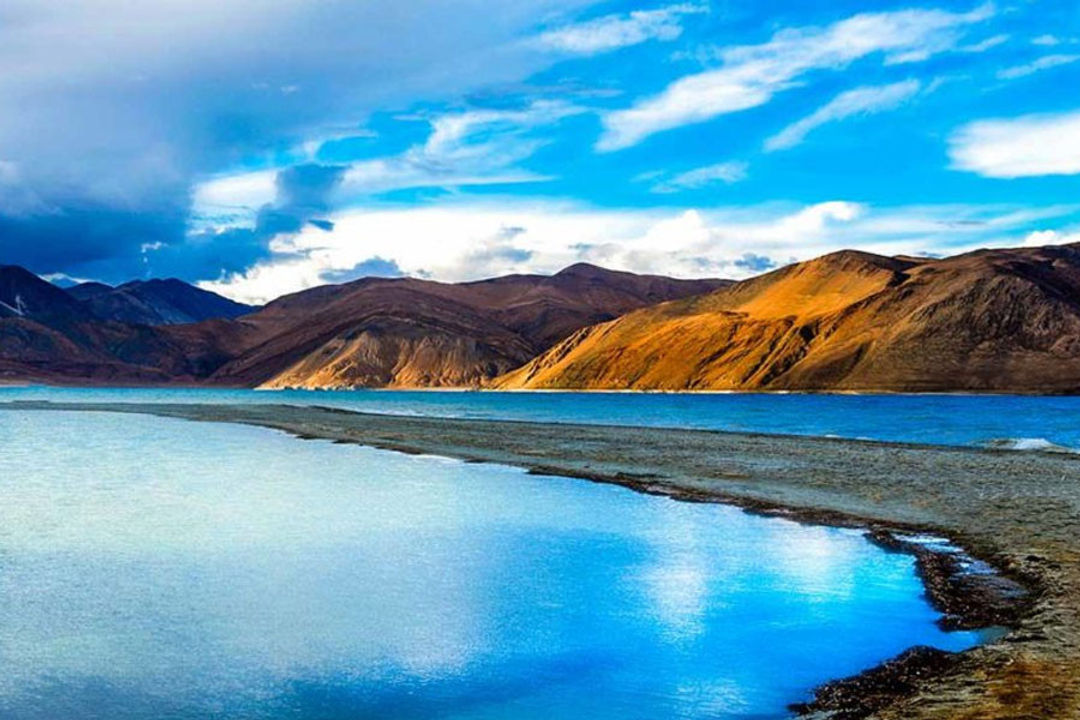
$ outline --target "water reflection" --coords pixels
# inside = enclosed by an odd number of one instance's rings
[[[529,476],[516,470],[298,440],[266,430],[128,416],[0,412],[0,664],[0,716],[14,720],[193,718],[625,718],[771,717],[823,680],[862,669],[917,643],[964,648],[974,637],[939,632],[907,558],[882,552],[855,534],[746,515],[728,507],[681,503],[581,481]]]

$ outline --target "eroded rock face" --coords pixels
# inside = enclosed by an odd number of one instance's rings
[[[626,389],[976,391],[1066,392],[1080,389],[1080,250],[1075,245],[978,252],[941,260],[890,258],[845,251],[795,265],[698,297],[647,308],[576,334],[519,369],[496,380],[500,388],[611,388]]]

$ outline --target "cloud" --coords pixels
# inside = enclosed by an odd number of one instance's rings
[[[21,265],[41,274],[64,272],[73,276],[98,278],[112,282],[127,280],[146,273],[143,248],[149,238],[163,243],[179,243],[183,241],[184,208],[161,206],[150,208],[145,212],[134,212],[94,203],[85,202],[77,204],[70,203],[43,213],[25,215],[0,213],[0,257],[4,263]]]
[[[24,183],[20,169],[16,163],[0,160],[0,214],[16,217],[26,217],[50,212],[50,208],[36,192]]]
[[[132,268],[127,262],[111,259],[107,261],[108,273],[100,270],[88,274],[96,278],[111,279],[115,282],[129,279],[133,276],[150,277],[165,275],[189,279],[224,277],[244,270],[259,262],[270,260],[274,255],[271,242],[276,235],[263,225],[253,228],[208,229],[186,234],[171,242],[158,242],[142,244],[140,256],[141,266]]]
[[[311,163],[213,178],[195,188],[196,230],[181,242],[161,243],[143,253],[149,263],[177,268],[187,277],[214,280],[241,270],[232,262],[213,267],[214,253],[250,264],[273,256],[295,265],[288,237],[313,227],[323,233],[333,233],[332,209],[381,193],[408,188],[489,185],[541,181],[543,177],[514,166],[532,154],[544,141],[531,136],[532,131],[585,111],[566,102],[539,100],[519,109],[478,109],[434,115],[426,120],[432,128],[426,140],[398,155],[342,165]],[[529,257],[523,253],[482,247],[477,250],[477,263],[499,258],[524,263]],[[308,272],[304,278],[327,278],[326,273]],[[354,272],[353,267],[333,268],[326,272]]]
[[[654,184],[651,188],[651,192],[664,194],[675,193],[685,190],[699,189],[720,182],[726,184],[730,184],[742,181],[748,176],[748,163],[740,161],[728,161],[683,172]]]
[[[1038,230],[1030,233],[1024,238],[1023,245],[1027,247],[1038,247],[1067,244],[1080,244],[1080,231]]]
[[[578,12],[594,0],[411,0],[407,13],[391,2],[313,3],[302,0],[162,0],[133,3],[126,0],[86,0],[60,5],[32,0],[5,0],[0,6],[0,107],[20,109],[0,114],[0,160],[19,168],[18,190],[0,187],[0,215],[7,230],[24,234],[2,239],[3,245],[20,246],[50,238],[52,253],[22,250],[10,257],[50,256],[48,271],[65,271],[82,257],[114,258],[115,272],[142,266],[141,243],[157,241],[175,247],[189,229],[191,202],[204,206],[196,214],[245,215],[269,201],[266,179],[248,188],[218,184],[192,191],[201,180],[219,180],[230,167],[260,170],[312,138],[331,137],[348,127],[355,134],[372,112],[388,107],[407,107],[420,98],[442,103],[494,84],[516,82],[550,65],[554,58],[520,42],[551,15]],[[71,228],[95,246],[68,254],[71,244],[51,235],[64,216],[104,222],[105,226]],[[220,230],[227,222],[195,220],[193,234]],[[121,231],[139,232],[137,242],[111,236]],[[243,208],[202,210],[235,202]],[[160,264],[152,269],[174,275],[169,267]],[[402,38],[423,38],[423,42],[402,42]]]
[[[809,133],[820,126],[852,117],[879,113],[895,109],[918,93],[921,88],[921,83],[915,79],[888,85],[859,87],[842,93],[806,117],[790,125],[776,135],[766,140],[764,147],[768,151],[787,149],[802,143]]]
[[[197,213],[211,216],[240,211],[252,211],[272,201],[277,195],[277,169],[219,176],[200,183],[194,189],[194,209]]]
[[[566,53],[590,55],[639,44],[652,40],[669,41],[677,39],[682,33],[681,16],[688,14],[706,12],[706,8],[698,5],[680,4],[653,10],[639,10],[624,14],[613,14],[546,32],[537,37],[537,42],[543,47]]]
[[[203,186],[199,201],[205,207],[213,207],[213,201],[238,201],[253,202],[266,200],[267,181],[272,179],[273,199],[236,216],[220,215],[201,218],[201,226],[173,241],[144,243],[141,250],[145,265],[144,274],[156,267],[167,267],[171,275],[189,278],[215,278],[240,271],[278,253],[276,244],[284,236],[297,233],[310,226],[330,233],[335,225],[323,216],[330,211],[330,198],[341,183],[345,170],[344,166],[304,163],[273,173],[255,173],[211,181],[209,189]]]
[[[1080,55],[1072,54],[1053,54],[1038,58],[1032,62],[1004,69],[996,74],[997,78],[1005,80],[1015,79],[1027,76],[1043,70],[1070,64],[1080,60]]]
[[[495,199],[483,202],[462,201],[417,208],[354,209],[335,215],[335,230],[329,234],[310,227],[283,240],[279,255],[256,263],[252,268],[201,286],[244,301],[258,302],[324,282],[328,272],[349,271],[374,256],[394,264],[402,273],[445,281],[466,281],[513,272],[553,272],[576,262],[591,262],[615,269],[689,277],[711,276],[746,277],[777,265],[852,246],[885,254],[953,253],[983,246],[1017,245],[1028,232],[1080,213],[1080,206],[1042,207],[938,205],[881,208],[842,200],[805,205],[780,204],[706,209],[602,209],[574,203],[533,200]]]
[[[530,134],[538,128],[551,126],[565,118],[583,113],[585,109],[563,101],[538,99],[522,109],[512,110],[479,109],[438,115],[430,119],[431,132],[426,141],[397,156],[354,163],[344,174],[342,192],[346,194],[371,194],[412,187],[451,187],[504,184],[542,181],[545,177],[514,166],[531,155],[546,142]]]
[[[1049,47],[1059,45],[1062,41],[1057,37],[1050,34],[1045,34],[1036,37],[1031,40],[1031,43],[1035,45]]]
[[[1009,41],[1010,37],[1008,34],[998,34],[972,44],[959,47],[958,51],[965,53],[974,54],[982,53],[999,46]]]
[[[992,178],[1011,178],[1053,175],[1080,175],[1080,110],[1066,113],[1027,115],[1009,119],[980,120],[961,127],[950,136],[948,151],[952,168],[975,173]]]
[[[985,5],[963,14],[937,10],[912,10],[859,14],[825,27],[787,29],[777,32],[767,43],[727,48],[719,53],[720,67],[676,80],[659,94],[645,99],[630,108],[610,112],[604,118],[604,132],[596,146],[599,151],[614,151],[631,146],[655,133],[765,104],[777,93],[795,86],[806,73],[816,69],[840,69],[854,61],[881,52],[887,64],[915,62],[955,47],[965,26],[985,20],[993,14],[993,6]]]

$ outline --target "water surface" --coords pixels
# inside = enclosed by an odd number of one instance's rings
[[[959,651],[977,641],[973,634],[940,632],[907,555],[885,553],[854,532],[755,517],[725,506],[682,503],[579,480],[530,476],[516,469],[302,440],[261,428],[100,413],[15,412],[0,412],[0,715],[7,720],[213,718],[527,720],[531,718],[773,718],[828,679],[855,673],[920,643]]]
[[[0,388],[0,400],[37,399],[108,402],[265,402],[307,405],[315,404],[369,412],[450,417],[635,425],[854,438],[962,446],[1000,446],[1032,450],[1062,448],[1080,451],[1080,397],[937,395],[685,394],[632,393],[396,391],[372,390],[338,391],[283,391],[155,389],[66,389],[31,387],[27,388]]]

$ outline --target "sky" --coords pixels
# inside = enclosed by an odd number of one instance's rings
[[[743,278],[840,248],[939,256],[981,248],[1080,242],[1080,4],[1072,0],[1010,0],[918,3],[834,0],[719,0],[652,2],[537,0],[5,0],[0,6],[0,263],[18,264],[59,282],[175,276],[242,301],[259,303],[309,287],[371,275],[405,275],[455,282],[511,273],[550,273],[577,262],[670,276]]]

